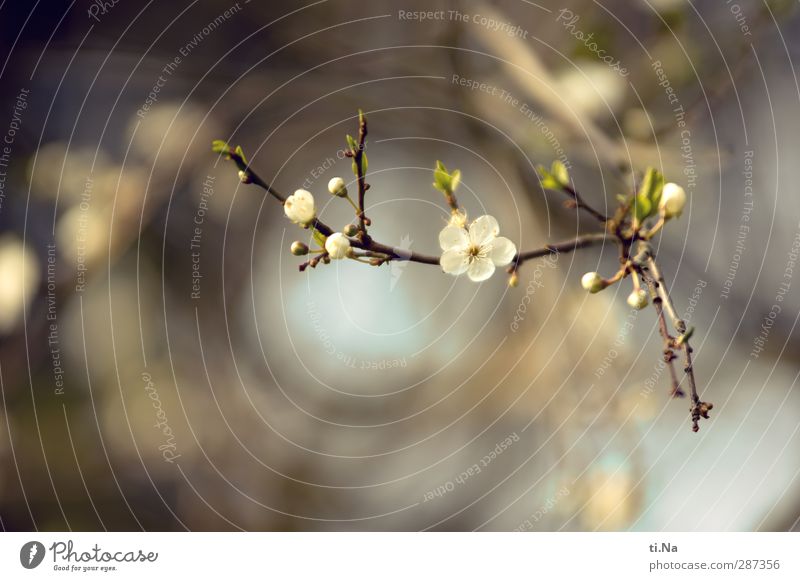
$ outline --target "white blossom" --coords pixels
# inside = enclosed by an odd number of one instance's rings
[[[331,259],[341,259],[346,257],[351,247],[349,239],[343,234],[337,232],[328,236],[325,242],[325,249]]]
[[[315,216],[315,205],[313,196],[310,192],[300,189],[287,198],[284,204],[284,210],[286,215],[292,222],[304,225],[308,224],[314,220]]]
[[[344,180],[340,177],[333,177],[328,183],[328,190],[332,195],[341,197],[345,197],[348,192]]]
[[[687,199],[686,191],[680,186],[674,183],[667,183],[664,186],[659,204],[659,207],[665,219],[669,219],[680,216],[685,206]]]
[[[455,275],[466,273],[472,281],[478,282],[488,279],[494,272],[496,267],[508,265],[513,259],[516,253],[516,247],[510,239],[498,236],[499,227],[495,218],[487,214],[476,219],[467,228],[449,224],[439,233],[439,242],[443,253],[440,259],[440,264],[444,272]]]

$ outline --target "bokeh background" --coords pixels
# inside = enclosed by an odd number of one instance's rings
[[[178,1],[58,2],[0,2],[0,477],[0,527],[14,530],[797,530],[800,513],[799,291],[800,207],[800,90],[797,77],[800,23],[796,1],[566,0],[310,2]],[[678,309],[695,326],[696,370],[704,399],[715,403],[712,418],[691,433],[687,401],[670,399],[653,309],[632,313],[625,303],[629,282],[589,297],[578,284],[585,270],[615,271],[616,250],[609,247],[527,263],[514,290],[500,273],[480,286],[425,265],[400,263],[376,268],[346,260],[300,273],[288,245],[307,238],[260,189],[240,184],[234,167],[210,152],[212,138],[242,144],[257,171],[284,193],[303,187],[313,192],[325,221],[340,228],[353,218],[349,206],[326,195],[326,182],[337,174],[351,180],[350,163],[338,155],[361,107],[370,119],[368,213],[376,239],[406,249],[435,254],[447,207],[431,184],[435,159],[463,172],[460,199],[472,217],[490,212],[520,248],[533,248],[597,228],[535,179],[534,164],[564,159],[584,197],[604,209],[631,189],[632,174],[652,164],[689,190],[690,205],[655,242]],[[408,15],[416,11],[438,11],[425,21]]]

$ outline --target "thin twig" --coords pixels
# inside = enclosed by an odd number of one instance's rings
[[[647,272],[639,270],[639,272],[649,290],[652,302],[657,313],[660,333],[664,342],[663,359],[667,365],[671,379],[671,395],[674,397],[684,397],[685,393],[681,388],[677,373],[675,369],[674,362],[677,357],[674,352],[674,339],[669,332],[664,312],[662,301],[657,289],[657,283]]]
[[[680,335],[677,339],[671,339],[670,351],[678,348],[683,351],[685,363],[684,370],[689,382],[691,402],[690,412],[692,419],[692,428],[694,432],[699,431],[699,419],[704,418],[709,419],[708,412],[713,408],[713,404],[701,401],[697,389],[692,358],[692,350],[689,341],[686,324],[677,314],[663,277],[657,265],[652,247],[649,243],[643,242],[640,245],[640,257],[644,258],[643,273],[647,272],[648,279],[652,284],[657,295],[653,300],[658,311],[661,303],[668,307],[673,326]]]
[[[579,236],[573,239],[554,244],[549,244],[539,249],[518,253],[512,261],[512,266],[511,270],[516,270],[526,261],[556,253],[565,253],[574,251],[581,248],[602,244],[608,240],[608,235],[605,233],[593,233]]]
[[[686,333],[686,324],[677,314],[676,310],[669,294],[667,288],[664,278],[653,256],[653,251],[651,246],[647,243],[647,266],[657,283],[657,287],[659,294],[664,301],[664,305],[668,313],[677,332],[682,333]]]
[[[573,203],[576,208],[584,210],[595,218],[600,222],[605,224],[611,219],[601,212],[595,209],[585,201],[575,188],[569,185],[563,185],[563,192],[571,196]]]
[[[358,145],[356,151],[353,152],[353,159],[356,166],[357,174],[358,200],[358,210],[359,226],[361,233],[362,239],[368,239],[367,231],[367,227],[369,220],[365,215],[365,197],[366,191],[369,187],[365,180],[365,174],[362,162],[364,156],[365,142],[368,132],[366,117],[359,110],[359,124]]]

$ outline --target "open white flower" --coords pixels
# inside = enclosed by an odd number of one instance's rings
[[[340,259],[345,258],[350,250],[351,246],[350,242],[344,234],[337,232],[328,236],[325,242],[325,249],[331,259]]]
[[[284,204],[284,210],[286,215],[292,222],[304,225],[308,224],[314,220],[315,216],[315,202],[312,194],[305,190],[299,189],[287,198]]]
[[[499,227],[495,217],[484,215],[475,220],[466,228],[449,225],[439,233],[439,242],[443,253],[440,259],[440,264],[444,272],[455,275],[466,273],[472,281],[479,282],[490,278],[498,266],[508,265],[513,259],[516,253],[516,246],[510,239],[498,236]]]

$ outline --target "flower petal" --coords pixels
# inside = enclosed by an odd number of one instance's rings
[[[496,219],[489,215],[485,215],[479,217],[469,225],[469,236],[471,243],[478,246],[482,246],[488,243],[498,235],[499,231],[499,226]]]
[[[469,260],[467,254],[462,251],[456,250],[449,250],[444,252],[440,259],[440,264],[444,272],[455,275],[463,274],[469,268]]]
[[[447,251],[452,249],[468,247],[469,241],[466,230],[465,229],[452,226],[446,226],[439,234],[439,240],[440,246],[443,251]]]
[[[489,257],[496,266],[500,267],[508,265],[512,260],[516,252],[516,246],[512,241],[504,237],[496,237],[492,243],[492,248],[489,254]]]
[[[495,266],[491,260],[487,258],[474,258],[470,264],[468,270],[468,275],[471,280],[475,282],[480,282],[490,278],[495,271]]]

